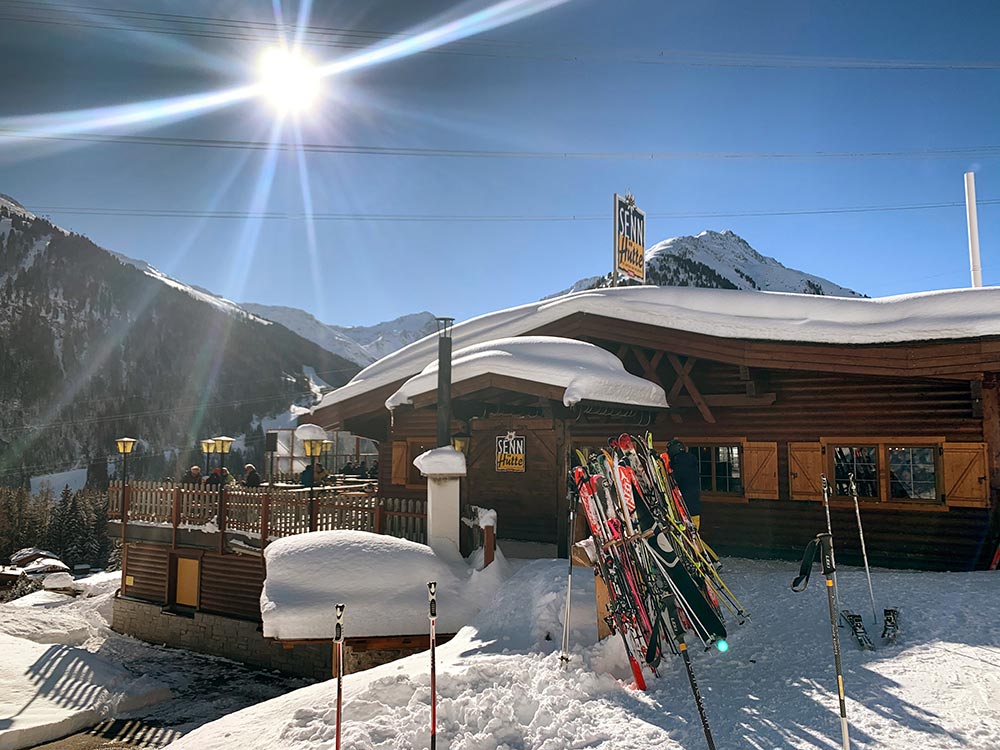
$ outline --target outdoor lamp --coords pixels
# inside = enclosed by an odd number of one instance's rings
[[[119,454],[126,455],[131,453],[137,441],[136,439],[125,437],[116,439],[117,450]]]
[[[331,442],[320,439],[307,439],[303,441],[306,454],[307,457],[312,458],[316,458],[321,456],[323,449],[324,443]]]
[[[451,444],[454,449],[459,451],[464,454],[467,453],[471,436],[466,431],[461,431],[453,434],[451,437]]]
[[[220,436],[213,438],[215,447],[215,451],[224,455],[229,453],[234,439],[230,437]]]
[[[210,454],[215,452],[215,439],[204,439],[200,441],[202,451],[206,454]]]

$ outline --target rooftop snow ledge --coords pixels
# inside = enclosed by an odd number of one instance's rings
[[[460,349],[454,353],[452,363],[452,382],[456,383],[485,374],[498,374],[564,388],[563,402],[568,408],[584,400],[649,408],[667,408],[666,394],[659,385],[628,373],[623,364],[615,355],[593,344],[565,338],[542,336],[525,336],[492,340]],[[416,396],[433,391],[437,381],[437,361],[433,360],[417,375],[409,379],[386,402],[386,407],[391,410],[401,405],[411,403]]]
[[[449,477],[466,476],[467,471],[465,455],[451,446],[445,446],[432,449],[421,454],[414,459],[413,464],[425,477]]]

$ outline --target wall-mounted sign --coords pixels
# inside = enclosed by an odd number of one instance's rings
[[[635,201],[632,195],[621,196],[614,194],[614,223],[615,271],[642,282],[645,282],[645,213],[635,205]]]
[[[518,472],[523,473],[525,469],[525,437],[517,435],[513,432],[509,432],[505,435],[496,437],[496,472]]]

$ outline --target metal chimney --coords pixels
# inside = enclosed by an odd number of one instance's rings
[[[978,226],[974,172],[966,172],[964,176],[965,180],[965,187],[971,275],[972,287],[982,287],[982,277],[980,256]]]

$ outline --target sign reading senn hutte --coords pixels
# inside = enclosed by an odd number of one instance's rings
[[[621,196],[614,194],[614,210],[615,270],[641,282],[645,282],[645,213],[635,205],[635,201],[632,195]]]
[[[513,431],[504,435],[496,436],[496,472],[518,472],[523,473],[525,469],[525,437],[516,435]]]

